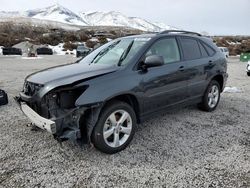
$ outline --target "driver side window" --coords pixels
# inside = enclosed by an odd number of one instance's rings
[[[164,64],[176,62],[180,61],[180,54],[179,50],[178,45],[175,38],[165,38],[167,39],[162,39],[155,42],[146,53],[146,57],[151,55],[155,55],[162,56],[164,60]]]

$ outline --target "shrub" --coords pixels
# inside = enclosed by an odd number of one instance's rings
[[[101,44],[104,44],[108,42],[107,38],[102,36],[103,37],[99,37],[98,39]]]
[[[20,42],[22,41],[18,39],[11,35],[10,36],[6,35],[8,36],[2,34],[2,36],[0,33],[0,46],[8,47],[12,47],[14,45],[19,43]]]
[[[90,48],[94,48],[94,46],[99,42],[88,40],[86,42],[86,46]]]
[[[95,31],[93,30],[86,30],[85,33],[89,36],[93,36],[95,33]]]
[[[81,42],[85,42],[89,39],[91,38],[84,32],[80,32],[82,33],[79,33],[79,38]]]
[[[78,41],[78,38],[75,33],[71,32],[69,33],[65,33],[63,37],[63,41],[66,42],[74,42]]]
[[[73,43],[70,42],[66,42],[63,47],[65,50],[70,50],[71,51],[77,48],[77,45]]]
[[[53,46],[57,45],[62,42],[62,41],[61,37],[57,35],[52,34],[48,36],[42,36],[38,39],[40,44],[46,44],[53,45]]]

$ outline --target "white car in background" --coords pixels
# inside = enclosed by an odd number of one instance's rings
[[[2,55],[2,51],[4,50],[1,50],[5,47],[1,46],[0,47],[0,55]]]
[[[250,62],[249,60],[246,68],[247,75],[250,76]]]
[[[219,48],[221,51],[225,56],[227,59],[229,56],[229,52],[228,48],[224,47],[219,47]]]

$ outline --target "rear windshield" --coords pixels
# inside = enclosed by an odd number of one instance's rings
[[[78,46],[77,49],[79,50],[83,50],[88,49],[84,46]]]

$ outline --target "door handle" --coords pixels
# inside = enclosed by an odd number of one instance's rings
[[[209,66],[213,66],[213,64],[214,64],[212,60],[209,60],[208,64]]]
[[[178,70],[182,72],[184,71],[184,66],[180,66]]]

